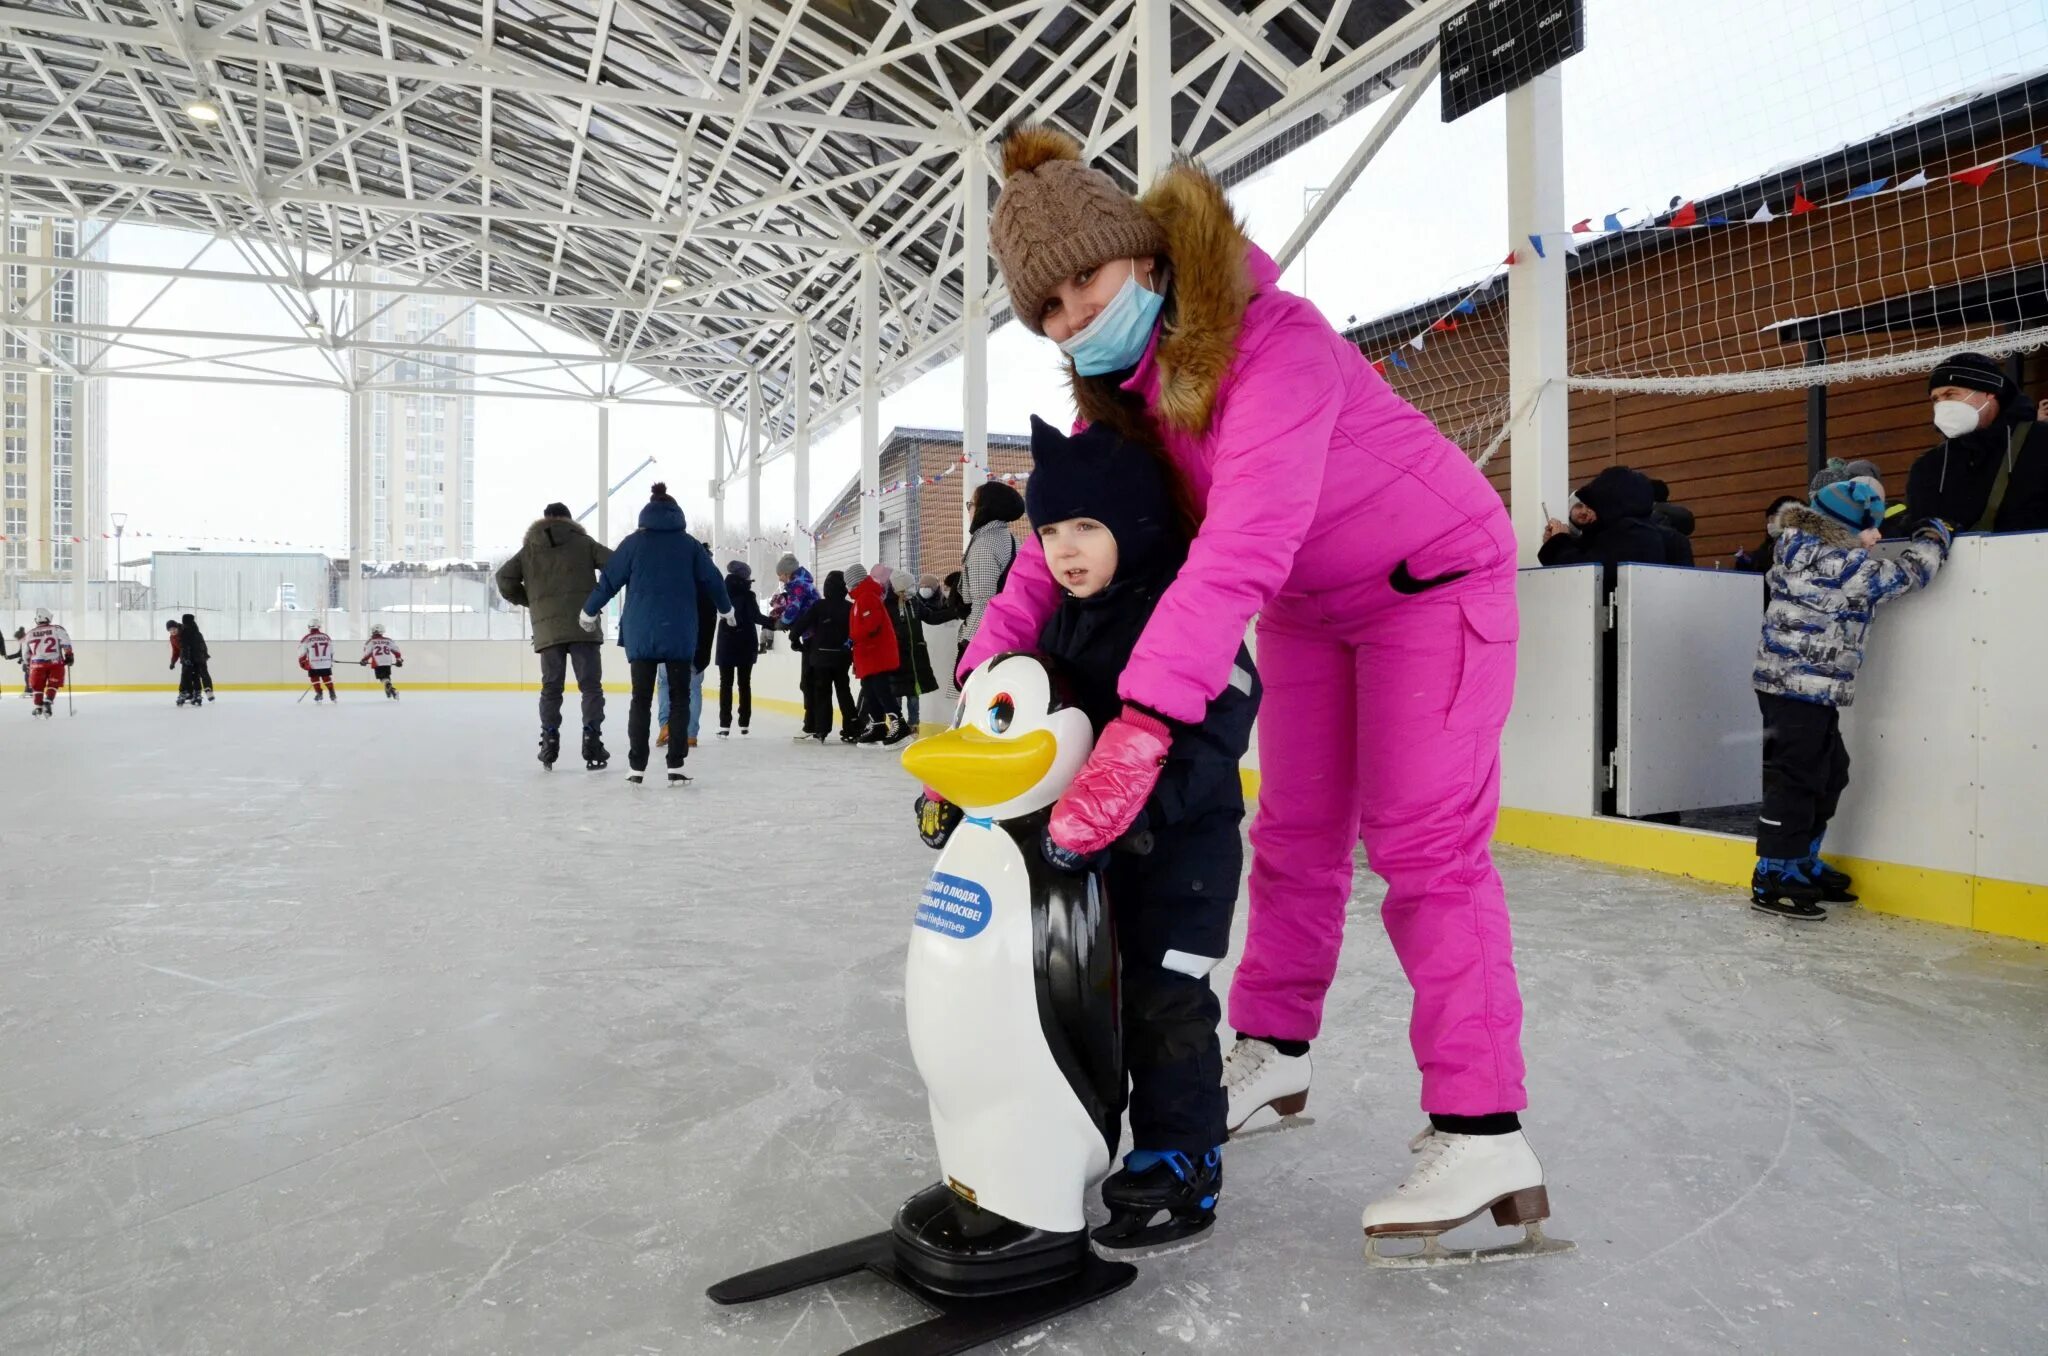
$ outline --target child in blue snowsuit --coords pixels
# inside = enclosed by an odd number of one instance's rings
[[[1938,518],[1920,525],[1898,562],[1872,554],[1885,516],[1884,491],[1875,477],[1863,476],[1822,485],[1808,504],[1788,503],[1776,515],[1773,563],[1766,576],[1768,599],[1753,680],[1764,724],[1763,799],[1756,834],[1758,860],[1752,878],[1752,908],[1799,922],[1824,919],[1821,902],[1853,902],[1849,877],[1820,859],[1821,843],[1848,781],[1849,758],[1840,733],[1840,708],[1852,705],[1854,678],[1863,661],[1868,627],[1879,604],[1929,584],[1948,554],[1953,532]]]

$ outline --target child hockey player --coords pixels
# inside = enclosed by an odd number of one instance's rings
[[[193,614],[184,614],[182,622],[166,621],[166,628],[171,649],[171,666],[180,668],[180,684],[177,706],[189,704],[196,708],[202,704],[202,690],[206,701],[214,700],[208,663],[210,656],[209,648]]]
[[[1165,770],[1137,822],[1103,863],[1121,960],[1122,1035],[1130,1085],[1131,1151],[1101,1190],[1112,1219],[1093,1234],[1100,1249],[1136,1257],[1199,1237],[1211,1227],[1222,1183],[1220,1147],[1227,1136],[1218,1027],[1221,1011],[1208,976],[1226,952],[1241,866],[1244,802],[1239,772],[1261,693],[1249,654],[1240,649],[1232,679],[1197,726],[1176,726],[1118,699],[1117,682],[1158,600],[1183,562],[1191,534],[1160,462],[1100,424],[1070,439],[1034,418],[1026,510],[1064,597],[1039,636],[1039,648],[1055,660],[1099,735],[1120,715],[1144,731],[1144,747],[1123,750],[1133,760],[1164,760]],[[960,813],[927,793],[917,799],[921,836],[942,847]],[[1096,865],[1054,844],[1067,805],[1061,802],[1042,847],[1054,866],[1074,870]]]
[[[69,634],[62,626],[55,624],[48,609],[38,608],[35,613],[35,625],[27,630],[23,642],[23,657],[26,663],[35,716],[55,716],[55,695],[63,686],[69,666],[75,662],[75,654]]]
[[[359,664],[372,666],[374,675],[383,685],[388,699],[398,699],[398,694],[391,678],[391,668],[403,666],[402,654],[386,634],[386,628],[382,623],[372,624],[370,635],[366,641]]]
[[[1763,788],[1752,889],[1752,908],[1794,921],[1825,919],[1820,902],[1853,902],[1849,877],[1820,859],[1821,842],[1848,781],[1849,758],[1839,731],[1839,708],[1850,706],[1872,616],[1878,604],[1929,584],[1948,555],[1952,532],[1939,518],[1922,523],[1896,563],[1871,554],[1886,516],[1883,487],[1874,477],[1862,476],[1822,485],[1808,504],[1792,503],[1779,510],[1772,568],[1766,574],[1768,600],[1753,680],[1764,723]]]
[[[302,640],[299,661],[301,668],[307,672],[316,704],[323,700],[322,687],[324,683],[326,699],[338,700],[332,676],[333,653],[331,637],[323,630],[318,619],[314,619]]]

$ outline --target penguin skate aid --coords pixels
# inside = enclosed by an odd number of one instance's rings
[[[905,973],[905,1016],[913,1059],[927,1089],[941,1179],[908,1199],[883,1231],[723,1280],[706,1292],[719,1304],[749,1303],[864,1271],[879,1276],[939,1312],[922,1323],[850,1349],[848,1356],[949,1356],[1031,1327],[1126,1287],[1137,1268],[1098,1257],[1090,1248],[1084,1211],[1086,1191],[1108,1174],[1120,1133],[1124,1096],[1118,1022],[1115,942],[1100,872],[1059,872],[1046,862],[1040,847],[1052,806],[1094,747],[1090,722],[1035,656],[1006,655],[986,663],[968,682],[954,729],[905,750],[904,765],[958,809],[938,836],[944,847],[912,919]]]

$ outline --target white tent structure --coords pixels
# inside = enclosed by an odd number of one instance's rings
[[[1400,89],[1403,113],[1435,72],[1438,27],[1474,0],[1096,0],[1059,4],[988,0],[489,0],[18,0],[0,11],[0,212],[186,227],[241,255],[246,272],[33,259],[32,264],[223,281],[265,288],[278,298],[282,333],[211,334],[130,323],[78,338],[77,379],[201,379],[323,385],[350,399],[422,381],[364,333],[383,297],[423,293],[566,329],[589,350],[448,350],[515,366],[476,377],[479,394],[587,400],[595,406],[599,497],[608,478],[606,409],[619,402],[703,404],[733,417],[745,432],[719,441],[713,496],[743,482],[748,522],[758,534],[761,464],[783,454],[795,458],[795,518],[808,522],[810,438],[857,413],[863,430],[864,485],[875,488],[880,396],[962,352],[967,456],[985,466],[985,335],[1006,309],[985,244],[995,141],[1015,117],[1046,118],[1076,135],[1092,159],[1135,188],[1178,152],[1197,155],[1228,180],[1249,173],[1378,96]],[[1560,169],[1554,74],[1514,93],[1527,210],[1556,206]],[[368,459],[361,417],[351,418],[351,549],[362,559]],[[1556,351],[1517,386],[1562,376],[1562,261],[1556,265]],[[60,357],[9,295],[6,310],[41,367]],[[1347,168],[1341,192],[1399,118],[1390,116]],[[1331,191],[1287,246],[1296,250],[1340,194]],[[861,525],[871,547],[876,507],[868,496]]]

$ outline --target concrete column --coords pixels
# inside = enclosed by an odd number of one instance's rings
[[[1506,95],[1509,228],[1516,258],[1509,278],[1509,408],[1512,413],[1510,479],[1512,514],[1522,565],[1534,565],[1546,516],[1566,517],[1569,497],[1568,338],[1564,221],[1561,72],[1552,69]],[[1542,255],[1528,242],[1531,234],[1544,237]]]
[[[759,371],[749,371],[746,434],[746,546],[738,556],[747,562],[757,578],[767,574],[762,558],[763,538],[761,515],[761,435],[764,422],[763,399]]]
[[[1137,171],[1141,190],[1169,165],[1174,152],[1171,112],[1172,70],[1171,38],[1172,0],[1135,0],[1131,20],[1136,27],[1136,80],[1138,155]]]
[[[721,549],[725,534],[724,497],[728,463],[727,440],[724,411],[714,411],[715,432],[714,443],[714,474],[709,486],[713,504],[713,524],[709,542],[715,557]]]
[[[809,535],[812,529],[810,503],[810,469],[811,411],[810,407],[811,345],[808,321],[799,321],[792,376],[795,397],[793,442],[794,508],[797,529],[792,547],[794,553],[805,566],[815,566],[815,545]]]
[[[71,384],[71,419],[72,533],[76,538],[71,555],[74,619],[71,626],[82,640],[90,603],[89,579],[94,546],[98,532],[93,507],[97,486],[91,481],[88,418],[85,413],[88,396],[88,379],[73,377]],[[82,352],[82,345],[74,342],[72,350],[74,361]]]
[[[966,464],[957,469],[961,479],[963,547],[973,494],[986,479],[989,468],[987,414],[988,375],[987,356],[988,324],[984,299],[988,289],[988,173],[978,138],[963,157],[962,178],[964,253],[963,262],[963,453]]]
[[[609,532],[609,510],[610,490],[609,467],[609,408],[601,404],[597,408],[597,444],[596,467],[597,481],[596,534],[599,541],[608,546],[612,544]]]
[[[347,583],[346,604],[351,621],[351,639],[360,640],[364,634],[365,603],[363,566],[368,547],[370,515],[369,438],[372,397],[366,392],[357,389],[349,394],[348,426],[349,436],[349,500],[348,505],[350,574]],[[351,368],[359,373],[361,369],[352,355]]]
[[[860,564],[872,567],[879,553],[880,509],[878,494],[880,475],[879,402],[880,397],[879,300],[879,258],[871,248],[862,255],[859,298],[859,328],[861,463],[859,518]]]

